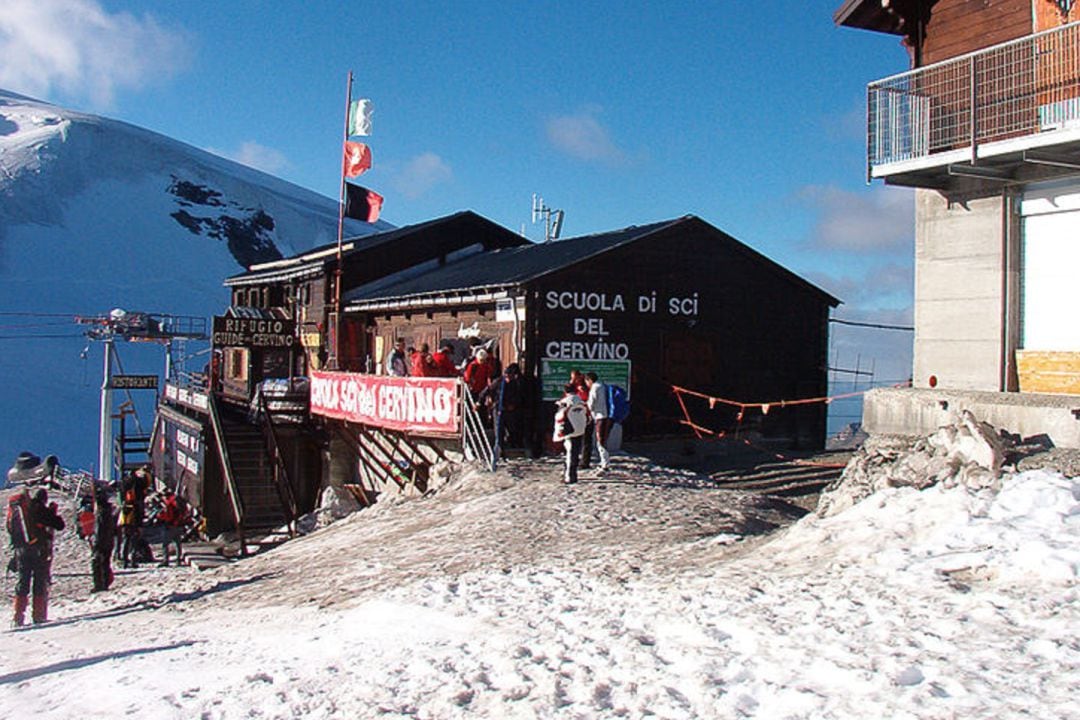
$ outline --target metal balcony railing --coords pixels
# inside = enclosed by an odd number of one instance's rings
[[[1020,137],[1030,136],[1080,125],[1080,23],[1074,23],[871,83],[868,87],[868,177],[875,177],[875,169],[901,162],[924,159],[938,153],[969,149],[974,160],[978,146]]]

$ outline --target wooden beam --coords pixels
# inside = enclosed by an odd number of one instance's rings
[[[383,461],[387,465],[384,469],[384,474],[392,480],[400,489],[404,490],[406,485],[390,468],[394,461],[392,452],[388,452],[379,440],[373,429],[363,425],[360,433],[368,442],[371,448],[378,451],[382,455]],[[378,460],[372,452],[373,459]]]

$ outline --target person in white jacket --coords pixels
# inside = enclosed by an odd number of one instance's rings
[[[568,383],[564,388],[564,395],[556,404],[556,412],[554,422],[553,441],[563,442],[565,453],[564,482],[568,484],[576,483],[583,438],[588,420],[588,411],[586,405],[577,394],[577,387]]]
[[[406,353],[406,343],[403,338],[399,338],[396,342],[394,347],[387,356],[384,366],[386,375],[403,377],[409,375],[408,367],[409,365],[408,357]]]
[[[595,430],[595,444],[599,454],[600,464],[597,472],[602,473],[607,471],[610,461],[610,453],[607,446],[608,437],[613,423],[610,417],[607,398],[607,386],[599,380],[596,372],[588,372],[585,376],[585,381],[589,391],[587,405],[594,422]]]

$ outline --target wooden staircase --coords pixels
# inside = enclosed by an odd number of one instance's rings
[[[264,537],[283,527],[292,531],[291,523],[295,520],[292,498],[284,495],[288,490],[281,485],[289,480],[276,474],[274,450],[269,447],[268,435],[262,427],[250,423],[245,412],[222,404],[211,401],[212,422],[219,449],[219,456],[223,464],[227,490],[230,495],[242,547],[246,547],[245,542],[260,536]]]
[[[763,462],[748,468],[740,468],[713,473],[711,477],[722,487],[781,497],[798,497],[818,493],[842,474],[843,464],[802,462],[795,460],[776,460],[771,462]]]
[[[274,469],[263,431],[257,426],[248,423],[245,418],[226,412],[222,414],[222,424],[236,488],[243,511],[244,528],[247,533],[269,530],[282,527],[290,522],[274,480]]]

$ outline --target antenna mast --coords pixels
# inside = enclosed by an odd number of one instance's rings
[[[560,209],[558,210],[547,207],[542,197],[535,193],[532,195],[532,221],[534,225],[542,215],[545,222],[545,231],[544,242],[547,243],[560,237],[564,215],[564,211]]]

